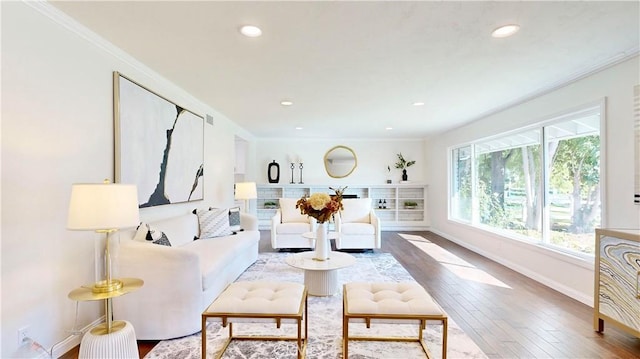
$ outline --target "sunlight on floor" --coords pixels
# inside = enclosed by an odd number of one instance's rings
[[[433,243],[421,236],[399,233],[401,237],[407,240],[431,257],[442,264],[446,268],[459,277],[463,279],[480,283],[511,289],[511,287],[487,273],[479,269],[448,251]]]

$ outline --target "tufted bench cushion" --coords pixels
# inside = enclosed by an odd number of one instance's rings
[[[283,282],[263,281],[255,282],[236,282],[229,285],[220,295],[202,314],[202,358],[206,358],[206,325],[208,319],[221,320],[224,327],[229,326],[229,337],[223,348],[217,357],[221,357],[232,339],[251,340],[298,340],[298,358],[302,358],[306,349],[308,328],[307,323],[307,289],[303,284]],[[264,321],[275,322],[278,329],[282,322],[292,322],[297,324],[297,337],[233,336],[232,323],[245,322],[262,322]],[[304,318],[304,339],[301,332],[301,323]]]
[[[442,357],[446,359],[447,323],[447,316],[443,309],[438,305],[424,288],[415,282],[405,282],[401,283],[385,282],[372,283],[357,282],[345,284],[343,290],[343,342],[344,358],[348,358],[348,340],[394,340],[393,338],[355,337],[350,337],[348,327],[350,322],[365,322],[369,329],[371,322],[400,323],[419,323],[418,339],[397,338],[398,341],[418,341],[425,351],[427,358],[431,357],[423,340],[422,332],[428,322],[437,322],[443,325],[443,351]]]

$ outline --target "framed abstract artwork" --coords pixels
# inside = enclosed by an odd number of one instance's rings
[[[129,79],[118,72],[113,72],[114,92],[115,154],[115,182],[137,184],[139,208],[168,204],[202,200],[204,195],[203,185],[204,163],[204,118],[172,102]]]

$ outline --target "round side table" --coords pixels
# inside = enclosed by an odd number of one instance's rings
[[[338,274],[338,269],[354,265],[357,259],[350,254],[333,251],[329,253],[329,259],[321,261],[314,260],[315,252],[305,252],[292,255],[286,258],[286,263],[290,266],[304,270],[304,282],[307,287],[309,295],[318,296],[330,296],[335,294],[339,291]]]

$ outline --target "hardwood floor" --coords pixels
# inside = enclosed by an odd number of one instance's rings
[[[490,358],[640,358],[640,339],[605,325],[604,335],[594,332],[592,325],[593,309],[560,293],[430,232],[401,232],[423,237],[438,246],[437,253],[446,254],[446,260],[438,260],[418,249],[396,232],[383,232],[383,245],[381,251],[391,253],[436,300],[456,323],[461,327]],[[273,251],[270,245],[270,232],[261,230],[260,252]],[[138,341],[141,359],[151,350],[158,341]],[[67,359],[77,358],[78,347],[61,357]],[[489,284],[467,278],[479,278],[496,283]]]

